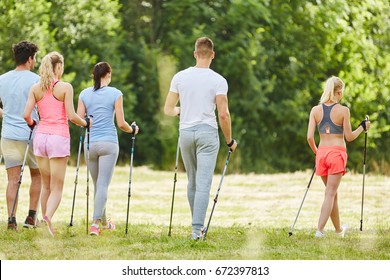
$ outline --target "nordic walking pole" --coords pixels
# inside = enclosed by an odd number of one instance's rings
[[[91,116],[86,116],[85,121],[86,119],[87,125],[86,129],[87,143],[87,177],[86,196],[86,234],[88,234],[88,230],[89,224],[88,226],[89,212],[89,169],[90,151],[90,117],[93,117]]]
[[[17,188],[14,202],[10,217],[9,218],[9,222],[12,222],[12,218],[14,217],[15,207],[16,209],[16,203],[18,199],[18,195],[20,187],[22,182],[22,178],[26,162],[27,158],[28,152],[30,145],[34,129],[32,128],[30,132],[24,157],[23,163],[22,165],[20,174]]]
[[[76,172],[74,184],[74,190],[72,206],[71,218],[69,226],[73,226],[73,220],[74,208],[75,204],[76,190],[78,182],[78,175],[80,162],[80,158],[82,145],[83,136],[82,135],[82,128],[80,128],[80,137],[78,151],[78,155],[76,168]]]
[[[295,225],[299,215],[304,202],[306,196],[311,184],[314,174],[315,174],[316,167],[315,165],[310,179],[306,190],[302,201],[296,217],[289,233],[289,237],[292,236]]]
[[[180,144],[179,146],[180,140],[179,136],[178,139],[176,154],[175,168],[174,177],[173,191],[172,196],[171,210],[170,217],[170,222],[168,236],[171,236],[171,232],[172,220],[174,203],[175,191],[176,184],[177,180],[178,162],[180,150]]]
[[[365,131],[365,137],[363,155],[363,177],[362,194],[361,212],[360,227],[360,231],[362,231],[363,227],[363,214],[364,196],[365,176],[366,158],[367,137],[367,131]],[[365,120],[368,121],[369,119],[368,115],[367,114]]]
[[[128,229],[129,211],[130,202],[131,192],[131,187],[132,175],[132,171],[134,152],[135,134],[136,128],[136,124],[134,123],[131,125],[133,132],[131,135],[132,142],[131,147],[131,152],[130,167],[130,171],[128,189],[128,194],[127,209],[126,228],[125,233],[126,237],[128,233]]]
[[[206,237],[209,230],[210,224],[215,207],[218,200],[219,194],[222,184],[227,168],[230,158],[232,151],[233,150],[229,149],[228,155],[226,160],[224,168],[220,181],[215,198],[214,197],[214,202],[210,216],[208,222],[207,226],[204,233],[203,240],[206,240]]]

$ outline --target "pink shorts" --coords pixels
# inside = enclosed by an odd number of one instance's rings
[[[35,133],[33,140],[34,154],[39,157],[56,158],[66,157],[70,156],[70,138],[62,136],[56,135],[47,134],[39,133]]]
[[[316,155],[316,175],[321,176],[326,176],[328,175],[342,173],[343,176],[346,172],[347,156],[346,148],[337,146],[319,146]]]

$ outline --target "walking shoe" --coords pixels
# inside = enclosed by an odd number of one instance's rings
[[[343,238],[345,236],[347,229],[348,231],[348,226],[347,225],[343,225],[341,226],[342,230],[341,232],[337,233],[339,236]]]
[[[23,227],[26,228],[35,228],[36,226],[34,218],[33,218],[29,216],[27,216]]]
[[[207,227],[203,226],[202,226],[200,230],[201,232],[201,237],[203,240],[207,229]]]
[[[316,230],[315,237],[320,238],[321,238],[325,237],[325,233],[322,232],[318,230]]]
[[[109,219],[107,225],[103,226],[102,227],[103,230],[115,230],[116,228],[115,224],[111,221]]]
[[[201,238],[202,238],[202,236],[197,234],[194,232],[190,235],[190,240],[195,241],[196,241]]]
[[[100,232],[100,229],[94,225],[93,224],[90,228],[90,234],[91,236],[96,235],[94,236],[99,236]]]
[[[204,235],[206,231],[206,227],[201,227],[200,231],[198,232],[200,233],[192,232],[192,234],[190,236],[190,240],[194,240],[203,239],[204,237]]]
[[[9,230],[13,230],[17,232],[18,231],[17,226],[17,224],[15,223],[8,223],[7,229]]]
[[[44,216],[43,219],[47,226],[49,234],[53,237],[54,237],[54,231],[52,227],[51,220],[46,216]]]

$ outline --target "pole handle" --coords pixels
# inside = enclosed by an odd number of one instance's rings
[[[366,122],[369,121],[369,116],[367,115],[366,114],[365,119]],[[368,131],[365,129],[364,131],[366,135]]]

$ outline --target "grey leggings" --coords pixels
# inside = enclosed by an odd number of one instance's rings
[[[192,231],[199,234],[201,227],[204,226],[204,222],[209,201],[210,191],[213,176],[219,147],[219,141],[218,130],[208,125],[199,125],[186,129],[180,129],[180,145],[182,156],[188,179],[187,194],[192,216]]]
[[[100,219],[104,224],[107,222],[106,211],[106,205],[108,193],[108,188],[113,175],[115,165],[118,157],[119,151],[119,145],[115,143],[111,142],[90,142],[89,161],[89,169],[94,185],[94,206],[93,219],[95,220]],[[87,154],[87,146],[85,142],[84,149],[84,153],[86,157]]]

